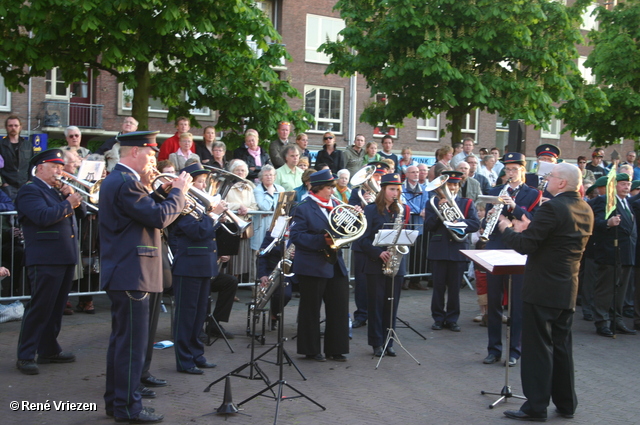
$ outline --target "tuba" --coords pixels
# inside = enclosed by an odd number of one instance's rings
[[[360,186],[359,196],[363,205],[369,204],[364,197],[364,192],[372,193],[375,197],[380,190],[379,184],[374,180],[372,178],[375,173],[376,169],[375,165],[369,165],[364,167],[354,174],[351,179],[350,183],[352,187]]]
[[[432,207],[444,224],[451,236],[458,242],[462,242],[467,238],[467,234],[465,234],[464,229],[447,225],[447,223],[452,223],[465,218],[463,214],[460,210],[449,190],[445,184],[448,179],[447,175],[441,175],[427,184],[425,188],[426,191],[435,190],[438,195],[443,199],[446,199],[446,203],[442,205],[435,205],[435,197],[431,197],[430,202]]]

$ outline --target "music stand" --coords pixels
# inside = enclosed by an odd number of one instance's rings
[[[419,233],[418,227],[422,224],[406,224],[400,229],[389,228],[388,226],[394,226],[394,223],[386,223],[376,234],[374,238],[373,245],[382,247],[395,246],[404,246],[406,247],[414,245]],[[390,341],[394,340],[418,365],[422,365],[404,346],[400,340],[393,326],[394,304],[394,281],[396,273],[391,276],[391,286],[390,297],[387,299],[390,303],[389,313],[390,317],[387,335],[383,346],[382,353],[376,365],[375,369],[377,369],[385,355]],[[402,321],[405,325],[413,330],[421,336],[421,334],[409,326],[407,322]]]
[[[506,401],[510,398],[514,397],[519,399],[526,400],[526,397],[513,394],[509,382],[509,372],[510,344],[511,314],[512,304],[511,300],[512,292],[512,274],[523,274],[525,269],[526,257],[513,250],[507,249],[501,250],[460,250],[461,253],[470,259],[481,268],[494,275],[508,275],[508,284],[507,288],[508,296],[508,300],[506,337],[505,383],[500,393],[494,392],[480,391],[484,395],[499,395],[500,397],[493,403],[488,406],[491,410],[502,400]]]

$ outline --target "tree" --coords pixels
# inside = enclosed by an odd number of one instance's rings
[[[460,142],[463,117],[475,109],[496,113],[506,119],[524,119],[528,125],[544,126],[557,111],[554,102],[572,99],[575,91],[567,76],[578,73],[575,61],[578,56],[576,46],[582,40],[578,27],[581,12],[591,0],[578,0],[569,8],[560,2],[547,0],[339,0],[336,5],[347,25],[341,33],[342,40],[325,43],[320,49],[333,57],[326,72],[347,76],[358,73],[364,76],[373,96],[378,93],[386,94],[386,103],[369,103],[360,119],[374,126],[379,123],[400,124],[405,117],[432,117],[444,111],[448,120],[447,129],[452,135],[452,142]]]
[[[133,90],[133,115],[139,120],[141,129],[147,129],[149,97],[157,98],[169,107],[169,119],[182,115],[188,115],[191,108],[208,107],[219,112],[218,128],[242,131],[245,125],[256,129],[265,137],[270,136],[281,119],[290,121],[303,132],[310,116],[301,110],[292,111],[287,102],[287,97],[300,97],[300,93],[286,81],[279,78],[273,67],[281,64],[281,58],[290,59],[269,19],[249,0],[152,0],[84,1],[39,0],[26,3],[22,0],[4,0],[0,6],[0,32],[4,41],[0,53],[0,71],[9,89],[22,91],[31,76],[42,76],[53,67],[59,67],[68,82],[86,79],[86,68],[111,73],[127,88]]]
[[[636,0],[628,0],[609,11],[602,5],[595,10],[600,29],[589,32],[590,45],[594,46],[584,65],[592,69],[596,82],[588,86],[588,96],[596,96],[602,92],[609,102],[595,107],[589,102],[585,103],[576,101],[569,102],[561,108],[562,116],[565,126],[576,134],[585,135],[595,146],[604,146],[617,143],[622,139],[633,139],[638,144],[640,137],[640,27],[638,23],[640,19],[640,2]]]

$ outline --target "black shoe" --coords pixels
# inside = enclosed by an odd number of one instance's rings
[[[604,326],[596,328],[596,333],[601,336],[609,337],[613,337],[614,336],[613,333],[610,328],[606,326]]]
[[[352,322],[352,328],[358,328],[366,325],[366,320],[362,320],[356,319]]]
[[[213,363],[205,362],[203,363],[198,363],[196,366],[201,369],[208,368],[215,368],[217,365]]]
[[[227,339],[234,339],[234,334],[225,330],[219,323],[217,328],[215,325],[216,324],[212,324],[209,329],[209,333],[210,337],[223,338],[223,334]]]
[[[16,364],[17,369],[24,374],[29,375],[35,375],[39,374],[39,369],[35,361],[33,360],[18,360]]]
[[[483,361],[484,364],[492,364],[500,361],[501,357],[501,356],[489,353],[487,356]]]
[[[514,357],[510,357],[509,360],[508,365],[509,363],[509,367],[513,367],[517,365],[517,359]]]
[[[590,314],[586,313],[588,314],[583,314],[583,320],[588,321],[594,321],[594,318],[592,314]]]
[[[155,409],[150,407],[143,407],[142,410],[147,412],[148,413],[154,413],[155,411]],[[105,410],[105,412],[106,416],[110,417],[114,417],[114,413],[113,410]]]
[[[341,354],[337,355],[329,355],[326,357],[330,360],[341,362],[345,362],[347,361],[347,357]]]
[[[374,347],[373,352],[374,350],[374,354],[372,354],[376,357],[382,357],[383,353],[383,347],[381,346],[377,346],[379,347]]]
[[[66,363],[75,362],[76,358],[73,353],[63,351],[53,356],[44,356],[38,355],[37,364],[61,363]]]
[[[146,387],[142,387],[139,391],[141,395],[142,398],[147,398],[149,399],[156,398],[156,392]]]
[[[532,416],[519,410],[517,411],[504,411],[504,415],[511,419],[527,421],[546,422],[548,417],[544,416]]]
[[[453,322],[449,323],[449,322],[445,324],[445,327],[454,332],[460,332],[461,330],[460,326],[457,323]]]
[[[167,381],[166,380],[157,378],[151,375],[150,376],[142,378],[141,379],[141,383],[145,385],[147,387],[163,387],[167,385]]]
[[[408,290],[409,288],[409,282],[405,280],[402,285],[402,289],[404,290]]]
[[[272,331],[276,331],[278,326],[278,320],[276,319],[271,321],[271,325],[270,330]]]
[[[387,347],[386,351],[386,355],[391,357],[395,357],[397,356],[396,352],[393,347]]]
[[[131,418],[123,418],[115,417],[115,422],[122,422],[126,423],[127,422],[131,424],[145,424],[162,422],[165,416],[155,414],[144,408],[143,408],[141,412],[135,417]]]
[[[626,309],[622,311],[622,316],[628,318],[633,318],[634,316],[634,311],[632,310]]]
[[[307,355],[304,357],[308,360],[312,360],[320,362],[325,362],[326,360],[326,358],[321,354],[318,354],[314,355]]]
[[[178,370],[178,372],[183,373],[189,374],[200,375],[204,373],[205,372],[197,367],[193,367],[188,369],[182,370]]]
[[[636,330],[629,329],[624,323],[619,323],[616,325],[616,329],[618,333],[629,335],[634,335],[636,334]]]
[[[443,328],[443,323],[439,321],[435,321],[431,328],[433,330],[442,330]]]
[[[574,418],[574,414],[572,413],[565,413],[560,410],[557,407],[555,411],[559,416],[560,416],[567,419],[572,419]]]

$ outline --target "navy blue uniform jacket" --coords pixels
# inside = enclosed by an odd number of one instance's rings
[[[520,189],[515,197],[516,208],[512,211],[507,212],[507,207],[503,208],[502,214],[511,220],[516,219],[520,219],[525,215],[530,221],[539,206],[542,193],[538,190],[530,187],[525,184],[521,184]],[[496,224],[493,232],[490,237],[490,240],[487,244],[487,249],[502,249],[506,248],[501,239],[501,235]],[[489,191],[489,195],[498,196],[505,185],[501,185],[493,188]],[[486,208],[487,215],[493,206],[493,204],[487,203]],[[483,226],[486,224],[484,219]]]
[[[324,278],[334,278],[334,265],[327,261],[325,251],[328,247],[325,241],[324,235],[329,228],[328,220],[317,203],[309,197],[296,206],[290,228],[290,242],[296,245],[295,257],[293,264],[293,272],[302,275]],[[338,250],[338,266],[343,276],[347,276],[347,270],[344,263],[341,250]]]
[[[49,187],[40,179],[34,176],[34,180],[21,187],[16,197],[16,206],[18,213],[18,218],[23,228],[25,243],[24,257],[26,266],[41,265],[70,265],[77,264],[79,255],[77,218],[83,218],[87,212],[84,203],[74,210],[66,200],[62,200],[57,190]]]
[[[468,249],[469,245],[468,238],[461,242],[455,241],[430,203],[425,207],[425,215],[424,230],[432,232],[429,248],[428,259],[433,260],[468,261],[468,258],[459,252],[462,249]],[[468,225],[464,232],[467,234],[476,232],[479,228],[480,224],[474,204],[470,199],[457,197],[456,196],[455,201],[460,210],[466,217],[461,221]],[[434,200],[435,205],[438,205],[439,200],[436,196]]]
[[[383,262],[379,257],[382,252],[387,250],[387,247],[374,246],[373,243],[375,236],[385,223],[393,224],[396,218],[395,214],[392,214],[387,210],[381,215],[378,211],[375,203],[365,206],[364,211],[367,222],[367,229],[363,236],[357,241],[360,249],[366,255],[366,260],[362,270],[366,274],[372,274],[379,275],[383,274]],[[397,276],[401,276],[406,274],[406,254],[401,261]],[[404,223],[407,223],[410,212],[409,206],[401,205],[405,208]],[[391,226],[386,226],[386,228],[391,228]]]
[[[601,196],[594,199],[591,205],[595,217],[594,230],[592,240],[594,244],[594,259],[598,264],[615,265],[615,255],[614,240],[616,236],[616,232],[615,227],[617,227],[617,234],[620,251],[620,257],[621,265],[626,266],[631,266],[635,264],[635,255],[637,237],[635,220],[633,214],[629,217],[623,210],[619,200],[616,198],[616,208],[610,217],[616,215],[620,215],[621,220],[619,226],[607,228],[607,219],[605,219],[606,205],[606,196]],[[628,208],[632,209],[631,204]]]
[[[172,189],[165,200],[161,201],[153,195],[149,195],[145,188],[125,166],[118,164],[105,179],[101,187],[99,205],[100,212],[101,264],[101,289],[121,291],[129,290],[151,292],[162,292],[161,229],[167,226],[179,216],[185,204],[185,197],[180,189]]]
[[[216,231],[219,226],[209,216],[198,219],[189,214],[178,219],[172,228],[176,238],[177,246],[174,255],[174,260],[172,268],[173,274],[181,276],[200,277],[213,277],[218,275],[217,254]]]

